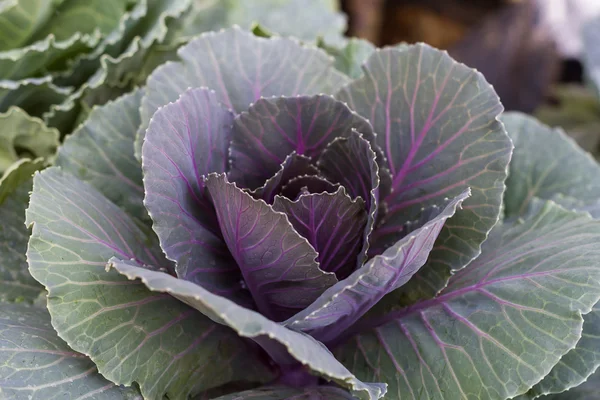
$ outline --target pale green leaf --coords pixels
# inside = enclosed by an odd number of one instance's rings
[[[0,304],[0,372],[0,397],[5,399],[20,400],[73,400],[85,398],[103,400],[142,400],[137,390],[117,386],[100,375],[95,365],[84,355],[73,351],[55,332],[50,322],[50,317],[45,309],[20,304]]]
[[[520,215],[526,211],[531,200],[535,197],[546,199],[551,199],[558,194],[576,199],[585,204],[596,202],[600,197],[600,167],[590,155],[579,148],[575,141],[567,136],[559,129],[553,129],[524,114],[511,112],[503,115],[502,120],[515,147],[509,168],[509,175],[506,182],[507,187],[504,199],[505,213],[507,217]]]
[[[27,44],[35,33],[50,19],[55,9],[63,0],[3,0],[0,4],[0,51],[4,51],[18,48]]]
[[[0,113],[0,173],[6,171],[8,167],[21,158],[36,158],[41,157],[49,160],[54,154],[59,144],[59,139],[60,133],[55,129],[47,127],[42,120],[30,116],[21,109],[16,107],[12,107],[5,113]]]
[[[29,78],[18,81],[4,80],[0,80],[0,112],[5,112],[12,106],[18,106],[32,116],[41,117],[44,113],[48,111],[51,105],[59,103],[67,99],[72,90],[68,88],[59,87],[52,83],[52,78],[48,76],[43,78]]]
[[[84,181],[88,182],[119,207],[123,209],[130,215],[140,220],[148,219],[147,212],[142,203],[144,195],[141,166],[134,157],[133,145],[137,129],[140,123],[139,110],[143,90],[137,90],[116,100],[99,107],[94,107],[82,125],[78,127],[74,133],[68,136],[58,152],[55,164]]]

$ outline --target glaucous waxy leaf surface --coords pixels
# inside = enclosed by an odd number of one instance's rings
[[[110,200],[133,217],[143,221],[148,219],[147,212],[142,203],[144,193],[142,182],[142,171],[134,155],[133,145],[140,120],[138,110],[144,90],[137,90],[105,105],[93,108],[85,122],[72,134],[67,137],[58,152],[55,165],[60,166],[63,170],[92,185]]]
[[[12,107],[5,113],[0,113],[0,175],[10,167],[15,162],[21,158],[51,157],[57,149],[59,142],[59,133],[56,129],[48,128],[40,119],[32,117],[18,107]]]
[[[341,389],[334,387],[328,387],[324,386],[299,389],[281,386],[281,387],[274,386],[255,389],[223,396],[215,398],[214,400],[284,400],[288,399],[299,400],[314,400],[318,399],[339,400],[352,400],[356,398],[351,394]]]
[[[185,92],[179,100],[163,107],[155,114],[148,128],[143,148],[144,189],[146,194],[144,203],[153,221],[153,228],[159,238],[161,246],[167,257],[177,263],[177,276],[193,281],[216,293],[242,299],[241,275],[222,238],[213,205],[205,187],[205,175],[214,172],[220,173],[226,171],[228,150],[233,114],[218,103],[215,93],[203,87]]]
[[[0,301],[10,302],[15,301],[22,301],[33,302],[44,288],[29,274],[27,262],[25,255],[29,235],[25,225],[25,209],[29,200],[29,193],[32,187],[31,177],[34,172],[44,167],[44,162],[40,160],[32,161],[23,159],[13,164],[0,180],[0,226]]]
[[[523,393],[546,376],[563,355],[573,348],[580,338],[583,321],[582,315],[589,312],[600,296],[600,250],[597,244],[600,237],[600,223],[585,215],[565,210],[550,201],[537,207],[537,213],[522,221],[497,225],[484,245],[482,255],[451,278],[448,286],[437,298],[423,301],[388,315],[360,322],[356,329],[364,331],[339,347],[333,353],[360,378],[381,380],[388,383],[390,393],[398,393],[400,397],[437,399],[488,398],[510,398]]]
[[[369,122],[349,109],[346,105],[327,95],[287,97],[259,99],[245,112],[236,117],[233,126],[230,158],[231,162],[230,179],[243,187],[254,189],[258,187],[279,170],[282,163],[291,152],[317,159],[332,140],[339,137],[348,137],[354,128],[362,133],[368,141],[375,142],[373,130]]]
[[[137,382],[145,398],[160,399],[165,395],[172,399],[186,400],[189,395],[237,380],[260,381],[270,378],[270,373],[250,347],[231,330],[216,324],[198,312],[168,295],[150,291],[140,282],[130,281],[114,271],[105,271],[107,260],[115,256],[136,260],[163,270],[170,268],[158,246],[153,247],[147,237],[126,214],[90,185],[54,167],[35,175],[32,195],[25,222],[33,229],[27,253],[31,274],[48,290],[48,307],[54,328],[70,347],[89,356],[101,374],[114,383],[128,385]]]
[[[519,113],[511,112],[502,115],[502,121],[515,146],[506,183],[507,188],[504,201],[506,217],[517,216],[526,212],[531,199],[535,197],[547,199],[560,195],[576,199],[586,205],[597,202],[600,198],[600,167],[591,156],[578,147],[575,141],[566,135],[559,129],[554,129],[539,122],[532,117]]]
[[[363,199],[352,200],[347,194],[345,188],[341,187],[334,193],[312,193],[302,194],[295,200],[280,196],[276,197],[273,206],[274,210],[286,214],[294,229],[311,244],[318,254],[317,259],[321,270],[335,273],[338,279],[344,279],[356,269],[358,257],[362,246],[364,227],[368,221]]]
[[[451,202],[429,221],[417,230],[396,243],[382,254],[376,256],[370,260],[346,279],[331,287],[312,304],[296,315],[285,322],[285,325],[296,330],[301,330],[326,343],[339,339],[357,321],[372,307],[387,294],[405,284],[424,264],[440,231],[447,219],[452,216],[469,195],[468,189]]]
[[[357,268],[361,267],[367,256],[370,238],[377,216],[380,194],[380,185],[381,181],[376,156],[369,143],[358,131],[354,130],[346,137],[340,137],[331,142],[323,152],[318,162],[319,168],[324,176],[331,181],[342,185],[347,188],[352,198],[360,198],[364,201],[367,212],[367,221],[365,225],[361,252],[357,262]]]
[[[132,388],[119,387],[101,376],[93,362],[84,355],[73,351],[55,332],[50,322],[50,317],[46,309],[19,304],[0,304],[0,369],[2,373],[0,380],[0,397],[15,400],[73,400],[86,398],[108,400],[143,400],[138,391]]]
[[[317,260],[317,253],[308,240],[297,232],[285,213],[276,211],[262,200],[257,200],[227,180],[225,174],[210,174],[206,179],[207,188],[216,210],[219,225],[225,241],[260,312],[272,320],[280,321],[290,317],[310,304],[329,287],[337,283],[336,274],[325,272],[321,269]]]
[[[291,180],[301,176],[312,176],[317,175],[319,171],[311,162],[311,158],[301,155],[299,155],[295,152],[291,152],[281,164],[280,168],[273,176],[266,180],[264,184],[251,192],[252,196],[258,199],[263,199],[267,204],[272,204],[275,196],[281,192],[284,186],[287,186]]]
[[[421,208],[440,203],[444,198],[456,196],[468,187],[472,187],[472,194],[458,213],[445,224],[428,262],[418,273],[418,277],[401,289],[405,294],[407,304],[421,297],[430,297],[444,287],[452,270],[459,270],[479,254],[481,244],[498,219],[507,167],[512,146],[508,137],[497,117],[502,110],[498,97],[480,73],[454,61],[446,53],[422,44],[397,48],[388,48],[374,52],[364,64],[364,76],[344,87],[335,97],[348,103],[351,108],[370,121],[377,135],[377,143],[384,153],[393,179],[391,193],[380,198],[387,206],[387,213],[378,229],[373,233],[372,242],[375,247],[383,249],[393,244],[404,235],[400,228],[406,222],[417,218]]]
[[[132,261],[123,261],[114,258],[109,265],[131,280],[141,280],[151,291],[168,293],[200,311],[216,322],[228,326],[237,332],[240,336],[252,339],[257,343],[281,366],[302,364],[313,374],[334,382],[352,391],[357,398],[367,400],[375,400],[384,397],[386,385],[373,383],[367,384],[360,381],[341,364],[336,359],[323,344],[300,332],[294,331],[268,319],[256,312],[240,306],[223,297],[212,294],[200,286],[188,281],[178,279],[164,273],[144,268]]]
[[[177,99],[179,95],[190,87],[206,86],[215,91],[218,100],[236,112],[243,112],[260,97],[310,95],[321,93],[329,94],[333,93],[348,81],[347,77],[334,69],[332,59],[324,52],[316,48],[303,46],[293,39],[274,37],[269,39],[257,37],[236,27],[215,33],[204,33],[177,51],[182,62],[170,62],[156,69],[148,79],[145,96],[141,108],[142,124],[138,133],[138,152],[141,148],[144,132],[151,117],[158,108]]]

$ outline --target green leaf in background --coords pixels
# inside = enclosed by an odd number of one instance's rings
[[[581,336],[583,321],[582,314],[589,313],[600,296],[600,223],[585,215],[567,211],[552,203],[539,200],[536,212],[523,222],[497,225],[483,245],[481,256],[451,278],[448,286],[437,298],[421,302],[383,317],[362,321],[356,329],[372,328],[340,346],[333,353],[361,379],[383,381],[389,383],[389,393],[398,398],[457,399],[497,399],[510,398],[523,393],[546,376],[567,352],[575,347]]]
[[[504,200],[506,217],[517,216],[526,212],[530,201],[535,197],[546,199],[551,199],[558,194],[574,198],[585,204],[597,202],[600,198],[600,167],[593,158],[578,147],[574,140],[568,137],[559,129],[553,129],[524,114],[510,112],[503,115],[502,120],[515,146],[514,152],[509,168],[509,174],[506,184],[507,188]]]
[[[365,40],[357,38],[351,38],[342,46],[333,46],[326,42],[321,43],[321,47],[335,58],[335,68],[354,79],[361,77],[364,73],[362,69],[363,65],[376,49],[374,45]]]
[[[49,70],[61,69],[66,67],[67,60],[74,55],[87,52],[94,48],[97,44],[100,38],[99,32],[95,32],[95,34],[85,35],[78,33],[63,41],[58,41],[52,34],[42,41],[37,42],[24,48],[0,52],[0,79],[7,79],[16,80],[23,79],[45,73]]]
[[[579,85],[559,85],[553,89],[552,94],[553,102],[541,105],[533,114],[539,121],[552,127],[560,127],[565,130],[568,135],[575,139],[579,146],[596,156],[600,149],[600,102],[597,96],[588,89]]]
[[[29,158],[33,159],[39,157],[47,159],[52,158],[59,144],[59,132],[55,129],[47,127],[42,120],[30,116],[22,110],[16,107],[12,107],[5,113],[0,113],[0,174],[5,171],[15,162],[22,158]]]
[[[21,47],[27,44],[36,33],[51,17],[57,6],[65,0],[5,0],[0,3],[0,51],[10,50]]]
[[[540,397],[540,400],[600,400],[600,371],[598,371],[581,385],[562,393]],[[519,397],[518,400],[522,400]]]
[[[8,169],[0,181],[0,301],[24,301],[33,302],[44,288],[29,274],[25,254],[29,237],[29,233],[25,226],[25,209],[29,200],[29,193],[32,187],[32,174],[45,166],[43,160],[32,161],[28,160],[20,160]]]
[[[261,382],[270,379],[270,372],[259,359],[255,350],[249,346],[234,331],[213,322],[198,312],[168,295],[149,291],[144,284],[128,280],[114,271],[106,271],[105,266],[110,258],[116,256],[132,259],[169,271],[173,268],[165,259],[159,247],[152,245],[152,238],[138,228],[131,218],[91,186],[54,167],[35,175],[30,205],[26,214],[26,224],[33,227],[27,254],[31,274],[48,290],[48,309],[52,317],[53,326],[61,337],[76,351],[89,355],[103,376],[119,385],[139,384],[143,397],[151,399],[162,399],[165,394],[172,400],[187,400],[188,396],[238,380]]]
[[[67,137],[64,143],[59,149],[56,159],[55,164],[61,167],[81,180],[89,183],[115,204],[127,212],[131,216],[141,221],[148,220],[147,212],[142,203],[144,196],[141,167],[134,156],[133,144],[138,127],[140,123],[139,108],[144,91],[140,89],[99,107],[94,107],[85,121],[75,132]]]
[[[41,78],[30,78],[18,81],[4,80],[0,80],[0,112],[5,112],[12,106],[20,107],[30,115],[37,117],[41,117],[49,108],[53,104],[60,103],[67,99],[72,90],[71,88],[58,87],[52,83],[52,78],[48,76]]]
[[[253,339],[281,366],[286,365],[293,367],[299,362],[313,374],[334,382],[352,391],[355,396],[364,400],[374,400],[384,397],[386,384],[363,383],[338,362],[325,346],[308,335],[294,331],[268,319],[256,312],[238,305],[227,298],[216,295],[191,282],[173,277],[165,273],[144,268],[134,261],[123,261],[113,257],[109,266],[115,269],[128,278],[137,282],[141,281],[151,290],[158,293],[168,293],[198,310],[216,322],[230,327],[236,331],[240,336]]]
[[[56,333],[52,327],[49,314],[45,309],[19,304],[0,304],[0,369],[2,373],[0,380],[0,398],[16,400],[71,400],[84,399],[121,400],[141,400],[142,398],[136,389],[119,387],[108,381],[98,373],[96,366],[84,355],[73,351]]]

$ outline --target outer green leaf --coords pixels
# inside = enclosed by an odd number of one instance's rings
[[[225,298],[213,294],[191,282],[175,278],[167,274],[143,268],[134,262],[112,259],[109,266],[115,269],[132,280],[140,280],[149,288],[154,291],[168,293],[200,311],[216,322],[230,327],[236,331],[240,336],[250,338],[259,343],[280,366],[287,364],[291,366],[297,361],[306,367],[313,373],[349,389],[360,399],[379,399],[385,394],[385,384],[365,384],[356,379],[349,371],[338,362],[324,345],[307,335],[286,328],[279,324],[269,320],[256,312],[242,307]]]
[[[71,88],[62,88],[57,86],[52,83],[52,78],[48,76],[43,78],[31,78],[18,81],[0,80],[0,112],[5,112],[12,106],[18,106],[32,116],[41,117],[43,113],[47,111],[52,104],[59,103],[66,99],[71,91]]]
[[[468,190],[451,201],[420,228],[404,238],[388,249],[384,253],[373,258],[349,277],[329,289],[307,308],[285,322],[286,326],[309,333],[312,336],[328,343],[338,339],[343,334],[384,296],[405,284],[423,265],[427,259],[435,241],[446,220],[452,216],[469,195]]]
[[[553,129],[524,114],[516,113],[507,113],[503,115],[502,120],[515,146],[513,157],[510,164],[509,176],[506,182],[507,188],[504,201],[506,217],[514,216],[524,213],[533,197],[549,199],[559,194],[577,199],[585,204],[596,202],[600,197],[600,167],[590,155],[579,148],[574,140],[565,135],[560,129]]]
[[[26,222],[33,230],[27,253],[31,274],[48,289],[48,309],[52,317],[52,324],[61,337],[75,350],[88,355],[97,366],[100,373],[114,383],[128,385],[137,381],[145,398],[160,400],[165,394],[171,399],[186,399],[190,395],[237,380],[260,381],[269,378],[269,372],[257,358],[256,353],[231,330],[215,324],[201,314],[167,295],[152,292],[138,282],[131,282],[115,272],[105,270],[106,261],[114,256],[137,260],[166,270],[170,267],[158,247],[150,247],[148,238],[127,215],[91,186],[56,168],[50,168],[36,175]]]
[[[133,153],[133,144],[140,121],[139,108],[143,94],[143,90],[137,90],[132,93],[99,107],[94,107],[85,122],[72,134],[67,137],[64,143],[59,149],[55,163],[66,171],[89,183],[115,204],[123,209],[130,215],[142,221],[148,219],[147,211],[142,203],[144,194],[142,182],[142,170]]]
[[[354,79],[360,78],[364,73],[362,67],[368,58],[375,52],[376,48],[373,44],[365,40],[357,38],[349,38],[342,48],[329,45],[328,43],[322,44],[322,48],[335,58],[335,68]]]
[[[31,161],[27,160],[20,160],[11,167],[0,180],[0,230],[0,301],[26,301],[33,302],[44,288],[28,273],[25,255],[29,235],[25,225],[25,209],[29,200],[29,193],[32,187],[31,176],[37,170],[42,168],[44,164],[42,160]]]
[[[298,389],[287,387],[265,387],[232,394],[218,397],[213,400],[283,400],[287,399],[302,400],[329,399],[327,400],[351,400],[356,398],[343,390],[338,388],[322,386],[323,387],[311,387],[303,389]]]
[[[563,393],[552,395],[544,396],[539,399],[544,400],[600,400],[600,371],[598,371],[593,375],[584,383]]]
[[[372,234],[373,247],[384,249],[404,236],[401,227],[408,221],[416,219],[422,208],[456,196],[468,187],[472,187],[472,195],[457,214],[446,223],[427,263],[410,283],[401,289],[409,303],[423,297],[431,297],[445,286],[451,272],[461,269],[479,254],[481,244],[498,220],[507,166],[513,146],[497,118],[502,109],[498,96],[480,73],[456,62],[445,53],[423,44],[378,50],[369,58],[364,67],[365,76],[356,80],[340,91],[336,97],[347,102],[359,114],[369,119],[378,135],[376,141],[386,156],[393,180],[391,193],[380,198],[387,206],[387,212],[380,226]]]
[[[48,128],[41,120],[31,117],[22,110],[16,107],[11,107],[7,112],[0,114],[0,173],[3,172],[15,162],[21,158],[49,158],[53,156],[59,144],[59,133],[56,129]]]
[[[18,304],[13,305],[0,304],[0,369],[2,373],[0,380],[0,397],[15,400],[71,400],[87,398],[109,400],[141,400],[138,390],[130,388],[122,388],[107,380],[98,373],[95,365],[84,355],[73,351],[56,333],[52,327],[48,313],[45,309]]]
[[[90,51],[98,42],[101,36],[97,31],[92,35],[84,35],[77,33],[63,41],[57,41],[54,35],[50,35],[42,41],[37,42],[27,47],[4,52],[0,52],[0,79],[10,79],[14,80],[23,79],[49,71],[64,68],[68,59],[74,55]]]
[[[523,222],[498,225],[484,244],[482,255],[454,276],[439,297],[417,303],[412,306],[382,317],[364,321],[356,330],[371,328],[340,347],[335,353],[362,379],[380,379],[390,384],[392,393],[398,393],[399,397],[453,400],[466,398],[505,399],[523,393],[546,376],[559,361],[580,339],[583,320],[582,315],[589,312],[600,296],[600,223],[585,215],[569,212],[550,202],[537,208],[539,212]]]
[[[63,0],[55,0],[51,1],[43,0],[5,0],[0,3],[0,51],[4,51],[18,48],[26,45],[31,38],[41,26],[50,19],[55,9]]]
[[[575,348],[562,357],[559,362],[542,381],[529,390],[526,394],[522,396],[522,399],[533,399],[545,394],[562,392],[571,388],[576,387],[585,382],[590,376],[600,365],[600,304],[596,304],[590,313],[586,314],[584,317],[582,336]]]
[[[311,95],[321,93],[332,93],[347,82],[347,78],[333,68],[333,61],[323,52],[315,48],[305,47],[294,40],[285,38],[260,38],[235,27],[216,33],[205,33],[178,50],[178,54],[182,61],[168,63],[158,68],[148,79],[146,95],[143,100],[141,110],[142,124],[138,133],[138,140],[136,149],[138,156],[145,130],[151,117],[158,108],[177,99],[179,95],[190,87],[206,86],[214,90],[222,103],[238,112],[246,110],[250,104],[261,97],[282,96]]]

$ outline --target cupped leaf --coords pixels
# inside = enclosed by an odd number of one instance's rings
[[[216,210],[223,237],[244,278],[247,287],[262,314],[276,321],[284,320],[309,305],[322,293],[337,282],[334,274],[324,272],[317,261],[317,253],[308,240],[297,232],[284,213],[277,212],[262,200],[256,200],[232,183],[228,182],[224,174],[210,174],[206,180],[206,184]]]
[[[87,398],[94,398],[110,400],[142,400],[141,396],[137,390],[118,386],[101,376],[93,362],[84,355],[73,351],[55,332],[50,322],[50,316],[46,310],[21,304],[1,304],[0,309],[0,366],[2,373],[0,380],[0,397],[17,400],[49,400],[60,399],[71,400]]]
[[[360,399],[374,400],[384,396],[386,384],[366,384],[358,380],[344,367],[338,362],[324,345],[305,334],[291,330],[266,318],[258,313],[240,306],[225,298],[213,294],[191,282],[174,278],[170,275],[144,268],[131,261],[121,261],[114,258],[109,265],[132,280],[140,280],[152,291],[168,293],[200,311],[216,322],[230,327],[243,337],[252,339],[264,348],[281,368],[299,362],[313,373],[350,390]]]
[[[360,323],[355,329],[362,332],[334,351],[346,365],[359,376],[380,379],[389,383],[393,393],[406,393],[409,398],[449,399],[476,398],[510,398],[523,393],[546,376],[559,361],[580,340],[583,321],[582,315],[589,312],[600,296],[600,223],[583,214],[573,213],[549,202],[537,207],[538,212],[524,221],[498,225],[484,244],[482,255],[451,278],[449,285],[437,298],[419,302],[408,308]]]
[[[268,39],[257,37],[236,27],[219,32],[203,34],[178,50],[178,54],[182,61],[168,63],[160,67],[148,78],[146,93],[141,108],[142,124],[138,133],[138,144],[140,149],[146,127],[151,117],[158,108],[174,100],[189,87],[206,86],[216,91],[218,100],[237,112],[245,111],[250,104],[262,97],[279,96],[311,95],[319,93],[333,93],[348,81],[347,77],[335,70],[333,66],[333,60],[320,50],[303,46],[293,39],[276,37]]]
[[[155,114],[149,126],[143,148],[143,163],[145,196],[145,205],[153,221],[153,228],[159,238],[161,246],[167,257],[177,263],[177,276],[193,281],[212,291],[242,301],[244,293],[240,284],[241,275],[222,238],[213,205],[205,187],[205,175],[214,172],[224,172],[227,167],[227,158],[233,114],[219,104],[215,94],[206,88],[188,90],[176,102],[163,107]]]
[[[373,142],[374,138],[373,130],[369,122],[349,109],[346,105],[327,95],[284,97],[257,100],[247,111],[238,115],[234,121],[230,154],[231,162],[230,178],[239,185],[253,189],[259,186],[280,169],[280,165],[291,152],[313,158],[316,160],[331,141],[339,137],[348,137],[354,128],[364,134],[366,139]]]
[[[16,107],[12,107],[5,113],[0,113],[0,174],[21,158],[48,158],[54,155],[59,144],[59,133],[56,129],[48,128],[40,119],[32,117],[22,110]]]
[[[507,187],[504,200],[506,217],[517,216],[526,212],[530,201],[535,197],[546,199],[551,199],[555,196],[560,195],[570,197],[578,200],[585,204],[595,203],[600,197],[600,167],[592,157],[578,146],[574,140],[566,135],[558,128],[554,129],[539,122],[535,118],[519,113],[511,112],[503,115],[502,120],[515,146],[514,153],[509,168],[509,175],[506,183]]]
[[[325,192],[330,193],[335,193],[340,188],[340,184],[334,184],[322,177],[314,175],[307,175],[303,176],[298,176],[290,180],[286,185],[282,187],[280,195],[292,200],[297,200],[300,195],[308,193],[321,193]]]
[[[147,237],[125,213],[109,201],[96,189],[55,167],[36,174],[26,223],[33,228],[27,253],[31,274],[48,289],[48,307],[54,328],[71,348],[90,357],[104,377],[117,384],[128,385],[137,382],[145,399],[162,399],[165,394],[172,399],[186,399],[190,395],[237,380],[261,381],[269,378],[269,371],[265,368],[255,352],[232,331],[214,323],[207,318],[168,295],[152,292],[138,282],[131,282],[116,272],[105,270],[106,262],[113,256],[135,259],[163,270],[171,269],[158,247],[149,247]]]
[[[361,254],[357,260],[357,268],[361,266],[366,259],[369,248],[370,237],[377,218],[380,193],[380,182],[379,169],[376,159],[376,155],[369,143],[359,132],[353,130],[348,137],[340,137],[331,142],[318,161],[318,165],[324,176],[333,182],[345,186],[353,198],[360,198],[364,200],[367,213],[367,223],[364,230]]]
[[[137,90],[114,101],[93,109],[83,124],[72,134],[67,137],[64,143],[59,149],[55,163],[65,171],[92,185],[111,201],[124,210],[131,216],[141,221],[148,220],[147,212],[142,203],[144,194],[142,182],[142,170],[134,156],[133,145],[140,121],[139,114],[139,107],[144,90]]]
[[[512,147],[510,140],[497,118],[502,109],[498,96],[480,73],[454,61],[448,54],[423,44],[389,48],[374,53],[363,66],[365,75],[342,89],[336,96],[372,123],[377,136],[377,143],[385,154],[393,179],[391,192],[380,199],[387,205],[387,213],[380,227],[372,235],[374,247],[382,250],[391,245],[403,236],[401,228],[404,223],[415,219],[422,207],[440,203],[446,197],[455,197],[468,187],[472,187],[472,195],[457,214],[446,223],[427,263],[404,289],[409,301],[432,296],[444,287],[451,272],[462,268],[479,254],[481,244],[498,220],[507,167]]]
[[[49,35],[46,39],[32,44],[27,47],[4,52],[0,52],[0,79],[6,79],[17,80],[26,78],[50,71],[59,70],[66,67],[68,61],[73,55],[90,51],[98,43],[100,36],[98,31],[91,35],[85,35],[78,32],[69,38],[63,41],[57,40],[54,35]]]
[[[60,103],[68,97],[72,90],[69,88],[58,87],[52,83],[52,78],[48,76],[41,78],[30,78],[18,81],[4,80],[0,80],[0,112],[5,112],[12,106],[20,107],[30,115],[37,117],[41,117],[49,109],[52,104]]]
[[[41,160],[32,161],[28,160],[20,160],[11,167],[0,180],[0,232],[0,301],[24,301],[33,302],[44,288],[28,273],[25,255],[29,236],[25,224],[25,209],[28,203],[32,184],[31,178],[34,172],[42,168],[45,163]]]
[[[261,186],[251,192],[252,196],[258,199],[263,199],[267,204],[272,204],[276,195],[280,193],[284,186],[288,184],[291,179],[300,176],[312,176],[317,175],[319,171],[311,162],[311,158],[301,155],[299,155],[295,152],[291,152],[282,163],[279,170]],[[250,174],[254,171],[246,171]]]
[[[288,320],[284,324],[294,329],[308,333],[312,336],[327,343],[339,339],[340,335],[344,335],[347,330],[386,295],[402,286],[411,279],[418,270],[424,265],[438,235],[447,219],[452,216],[469,195],[468,190],[451,201],[424,225],[389,248],[384,253],[373,258],[347,278],[329,289],[312,304],[301,312]]]
[[[267,387],[249,390],[242,392],[221,396],[213,400],[244,400],[248,399],[253,400],[283,400],[287,399],[302,400],[326,399],[331,400],[351,400],[356,398],[351,394],[339,388],[323,386],[311,387],[300,389],[285,387]]]
[[[367,213],[362,199],[352,200],[347,194],[345,188],[341,187],[334,193],[311,193],[300,195],[299,199],[293,200],[281,196],[277,196],[273,205],[274,210],[286,214],[290,222],[296,231],[309,242],[318,254],[317,259],[320,268],[324,271],[335,273],[338,279],[344,279],[356,269],[358,256],[362,247],[364,228],[367,222]]]

